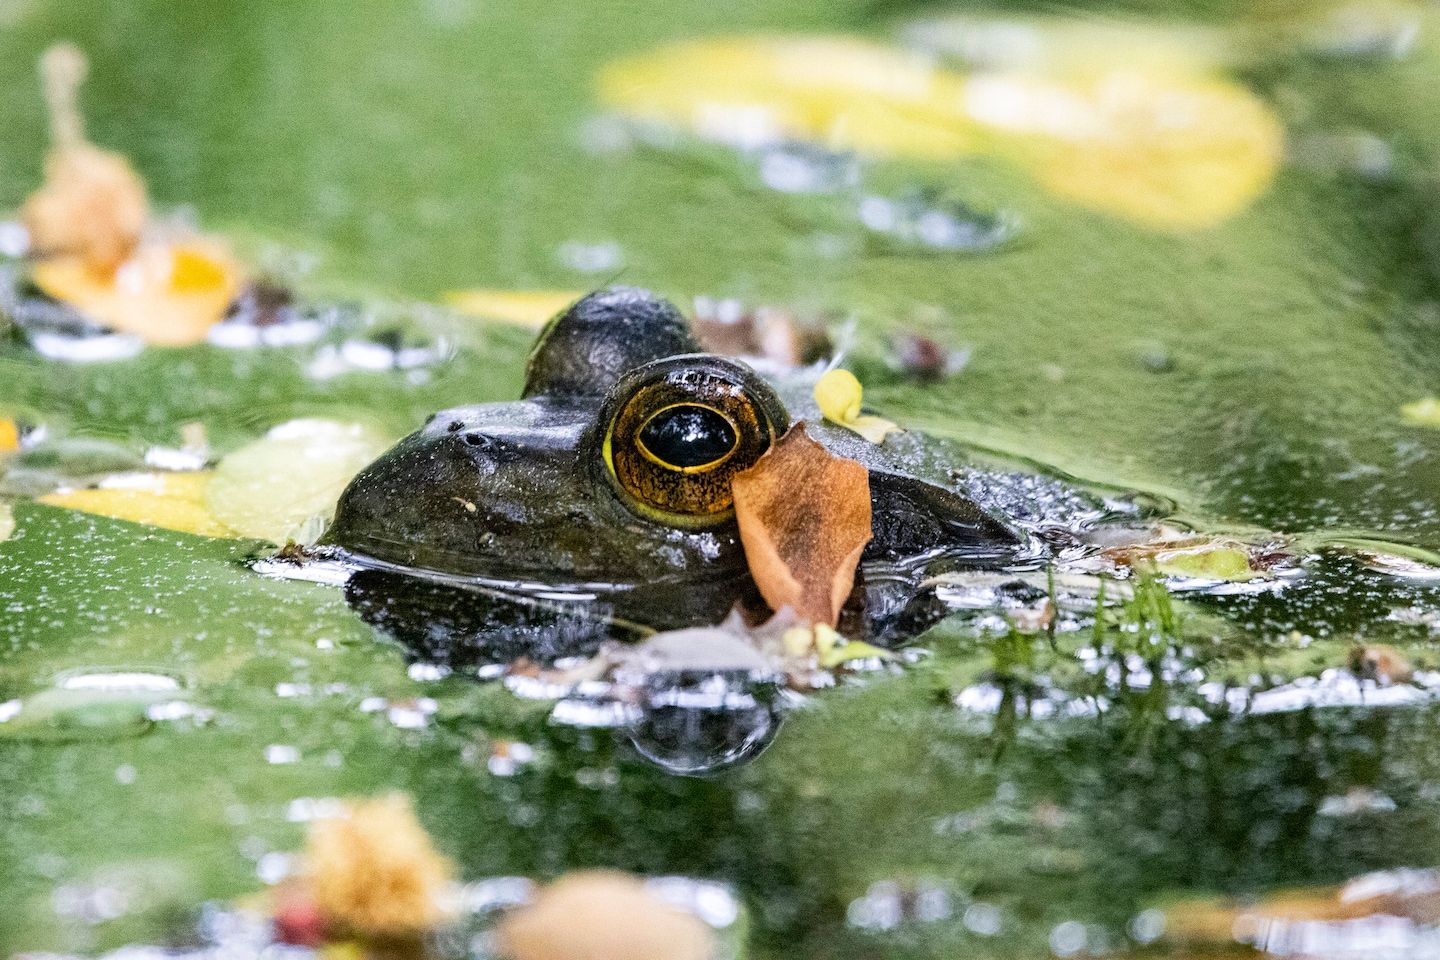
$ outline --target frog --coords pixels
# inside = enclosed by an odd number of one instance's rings
[[[443,409],[356,475],[342,494],[321,543],[370,573],[352,585],[351,599],[394,628],[399,612],[445,593],[526,598],[532,603],[587,602],[605,607],[608,622],[671,630],[716,622],[733,608],[763,606],[748,574],[730,481],[753,465],[790,429],[802,429],[834,454],[857,461],[868,471],[873,534],[861,557],[855,591],[845,607],[849,625],[872,640],[909,633],[944,612],[914,589],[916,571],[936,566],[999,567],[1016,562],[1026,549],[1023,535],[958,490],[915,474],[880,445],[822,420],[805,393],[785,390],[740,359],[705,352],[679,308],[648,290],[611,286],[581,298],[545,324],[528,355],[520,399]],[[411,634],[420,641],[465,630],[438,628],[421,613]],[[531,643],[533,619],[522,613],[506,635]],[[446,607],[464,620],[465,602]]]

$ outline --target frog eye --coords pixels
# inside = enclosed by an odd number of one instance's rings
[[[746,367],[724,359],[700,355],[669,358],[643,366],[623,379],[612,393],[601,416],[606,429],[602,453],[608,477],[626,504],[640,514],[679,526],[705,526],[729,520],[733,506],[730,484],[733,475],[749,467],[769,448],[779,430],[788,424],[788,415],[773,392]]]

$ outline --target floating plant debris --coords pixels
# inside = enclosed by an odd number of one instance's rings
[[[152,223],[143,183],[121,156],[100,150],[85,141],[75,93],[87,69],[80,50],[68,45],[53,47],[42,57],[41,66],[52,123],[53,147],[46,164],[46,184],[30,198],[21,214],[37,258],[29,272],[29,280],[42,295],[71,307],[88,323],[157,345],[184,346],[202,342],[209,328],[221,319],[239,290],[241,270],[218,240],[171,234]],[[40,335],[53,334],[45,330],[42,317],[34,318],[23,309],[12,314],[25,328],[31,319],[42,319]],[[44,341],[52,355],[63,357],[66,352],[56,342]],[[114,349],[99,356],[75,353],[73,359],[114,357]]]
[[[981,213],[958,201],[947,199],[934,190],[920,189],[896,199],[873,195],[862,197],[858,206],[858,221],[878,239],[877,246],[891,252],[931,251],[949,253],[984,253],[1000,248],[1014,237],[1020,228],[1018,216],[1007,213]]]
[[[581,956],[602,960],[709,960],[713,955],[713,938],[710,929],[697,917],[668,904],[639,879],[612,872],[587,872],[567,875],[537,892],[532,903],[516,910],[503,919],[496,930],[498,955],[509,960],[569,960]]]
[[[295,896],[310,900],[328,935],[340,939],[355,935],[371,938],[415,938],[435,928],[447,919],[446,892],[454,873],[455,865],[436,850],[431,839],[417,820],[410,799],[400,793],[345,804],[337,816],[320,818],[311,823]]]
[[[781,371],[799,366],[830,360],[835,354],[834,343],[824,323],[814,317],[802,317],[789,310],[772,307],[748,308],[739,300],[696,297],[694,329],[701,346],[708,352],[744,358],[751,362]]]
[[[971,352],[969,348],[951,348],[932,337],[916,334],[902,334],[891,341],[891,367],[921,383],[934,383],[959,373],[969,363]]]

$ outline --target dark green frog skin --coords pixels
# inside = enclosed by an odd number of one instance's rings
[[[738,360],[703,353],[677,308],[643,290],[614,287],[587,296],[549,322],[530,354],[522,399],[443,410],[356,476],[343,495],[324,541],[360,564],[459,584],[512,585],[533,595],[539,584],[565,595],[596,596],[612,604],[618,615],[663,628],[713,622],[748,592],[754,598],[729,498],[728,476],[748,466],[794,423],[773,387]],[[1017,535],[961,494],[904,473],[878,447],[845,430],[816,423],[812,413],[805,429],[834,452],[861,462],[870,471],[874,535],[862,558],[861,580],[885,581],[884,571],[937,554],[969,566],[997,566],[1012,560],[1021,546]],[[870,606],[909,602],[873,597]]]

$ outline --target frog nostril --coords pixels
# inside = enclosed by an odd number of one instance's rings
[[[488,460],[494,463],[508,463],[520,458],[521,452],[513,444],[502,439],[478,432],[467,432],[460,437],[466,445],[473,447]]]

